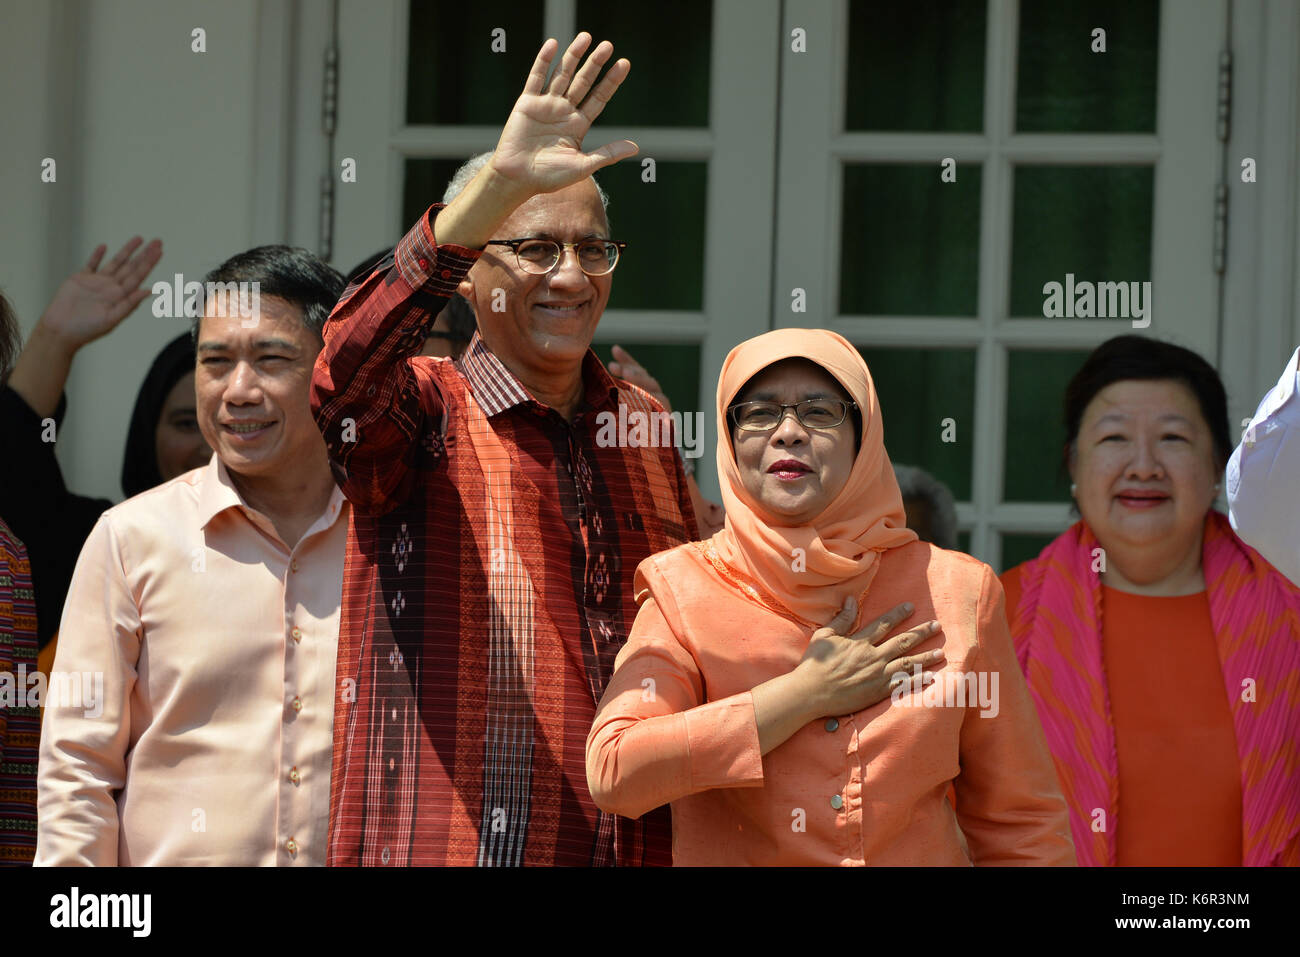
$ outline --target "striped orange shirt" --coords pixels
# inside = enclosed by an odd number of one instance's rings
[[[600,439],[600,428],[623,411],[662,412],[645,393],[612,379],[590,350],[583,365],[584,403],[571,422],[536,400],[477,336],[457,362],[418,355],[431,323],[480,253],[433,240],[434,206],[365,280],[348,289],[330,317],[312,385],[312,404],[341,487],[353,504],[341,611],[329,863],[333,865],[633,865],[670,863],[670,830],[667,811],[633,821],[599,811],[587,790],[584,755],[587,732],[636,612],[631,575],[645,557],[694,537],[694,517],[680,460],[671,443],[632,448]]]

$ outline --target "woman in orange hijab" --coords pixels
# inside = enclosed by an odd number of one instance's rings
[[[828,330],[784,329],[743,342],[725,360],[718,389],[718,465],[727,523],[714,537],[657,554],[638,566],[635,581],[639,611],[589,735],[586,755],[589,788],[601,809],[633,818],[671,802],[676,865],[863,865],[1074,864],[1067,809],[1010,640],[1000,586],[991,569],[971,557],[922,543],[905,527],[903,504],[883,442],[883,428],[869,371],[852,344]],[[919,625],[883,641],[908,616]],[[957,812],[946,796],[955,787]]]

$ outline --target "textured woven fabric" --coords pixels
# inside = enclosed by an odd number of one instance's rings
[[[603,413],[659,410],[647,394],[611,379],[591,351],[584,362],[584,402],[571,423],[533,398],[477,336],[457,363],[418,355],[432,321],[478,256],[478,251],[433,242],[434,206],[369,277],[347,291],[328,322],[312,388],[312,403],[341,486],[355,507],[348,543],[340,636],[329,863],[341,865],[669,864],[670,834],[666,810],[633,822],[598,811],[587,791],[583,748],[596,708],[635,614],[631,577],[641,559],[693,537],[694,518],[679,457],[672,445],[630,447],[598,441]]]
[[[1211,510],[1204,526],[1203,562],[1211,625],[1215,635],[1241,763],[1243,811],[1243,865],[1300,865],[1300,591],[1233,533],[1225,516]],[[1100,578],[1092,563],[1097,540],[1085,523],[1078,522],[1045,548],[1039,557],[1021,566],[1021,597],[1009,615],[1013,639],[1070,808],[1072,833],[1080,865],[1115,865],[1119,770],[1107,683],[1102,655]],[[1098,810],[1105,812],[1106,827],[1093,828]]]
[[[0,687],[0,866],[29,864],[33,858],[36,845],[36,773],[40,726],[39,707],[27,697],[31,687],[26,679],[37,671],[37,626],[30,567],[25,548],[4,522],[0,519],[0,679],[8,687]]]

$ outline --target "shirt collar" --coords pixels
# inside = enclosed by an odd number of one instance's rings
[[[198,490],[198,513],[199,527],[204,529],[215,516],[229,508],[242,508],[251,520],[255,517],[265,518],[244,501],[233,484],[228,470],[215,451],[208,464],[201,471]],[[329,502],[324,513],[327,528],[341,515],[346,500],[336,482],[332,488]]]
[[[467,380],[480,406],[489,417],[516,406],[534,400],[520,381],[488,348],[476,330],[470,343],[455,364],[457,368]],[[617,385],[595,353],[589,348],[583,360],[584,404],[587,408],[598,409],[617,404]]]

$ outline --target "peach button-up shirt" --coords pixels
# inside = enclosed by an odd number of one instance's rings
[[[815,720],[767,755],[761,755],[751,688],[795,669],[814,630],[761,606],[713,570],[700,544],[685,545],[649,558],[636,571],[638,614],[587,741],[588,780],[597,805],[631,818],[671,801],[675,865],[864,865],[1075,864],[1066,804],[1010,639],[1001,586],[989,567],[968,556],[916,542],[883,552],[879,571],[862,605],[860,622],[869,623],[901,601],[916,605],[910,624],[937,618],[944,629],[911,652],[943,647],[946,656],[929,691],[910,690],[853,714]],[[956,809],[947,796],[955,787]]]
[[[62,616],[54,672],[81,674],[79,702],[70,691],[46,701],[38,770],[38,865],[324,865],[326,852],[336,651],[349,505],[336,486],[324,511],[291,549],[282,541],[268,518],[243,502],[216,454],[207,466],[187,473],[105,511],[80,553]]]

